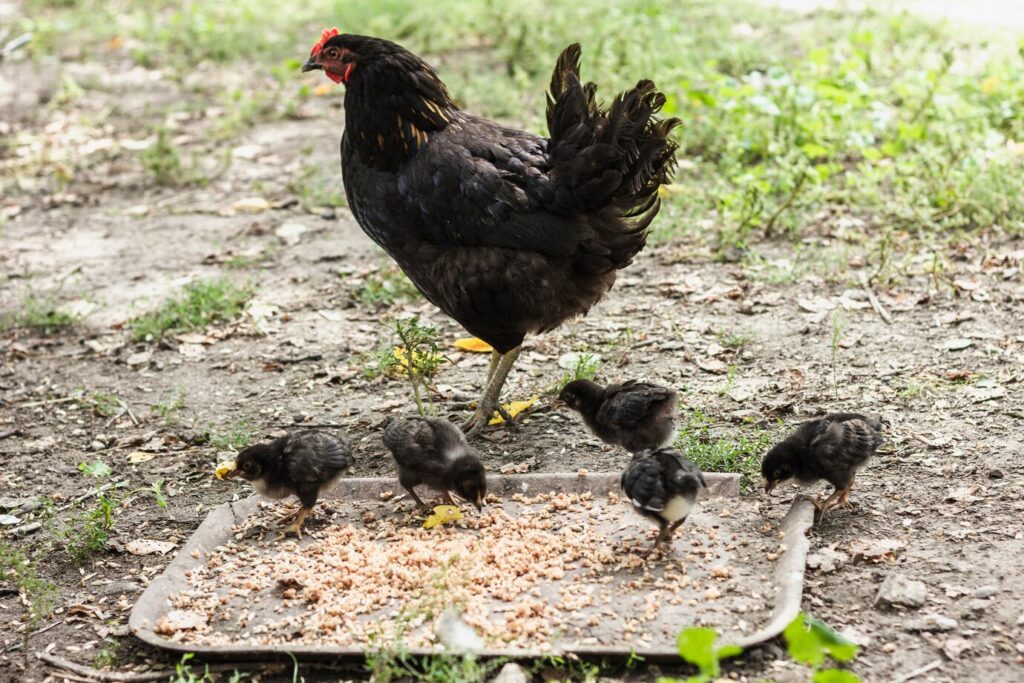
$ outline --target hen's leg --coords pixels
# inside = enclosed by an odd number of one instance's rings
[[[497,406],[501,391],[511,369],[520,352],[520,346],[502,355],[497,363],[490,379],[487,383],[474,415],[463,427],[466,431],[467,438],[475,438],[487,426]]]

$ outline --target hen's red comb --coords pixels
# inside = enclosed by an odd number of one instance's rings
[[[320,53],[325,43],[331,38],[339,35],[339,30],[335,27],[331,27],[323,30],[320,41],[312,48],[310,57],[315,56]]]

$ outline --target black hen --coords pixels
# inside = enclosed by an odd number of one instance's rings
[[[283,531],[282,537],[291,531],[300,539],[302,524],[315,505],[321,492],[330,487],[353,462],[351,443],[347,438],[319,431],[308,430],[287,435],[269,442],[250,446],[241,451],[236,458],[233,469],[224,474],[226,478],[240,477],[249,481],[260,494],[273,499],[280,499],[293,494],[299,498],[302,507],[282,519],[294,519],[293,523]]]
[[[706,487],[706,482],[699,468],[672,447],[641,451],[634,455],[621,477],[621,488],[636,510],[657,523],[660,531],[653,550],[658,551],[664,542],[670,542],[674,531],[682,524],[693,509],[699,490]]]
[[[791,434],[767,453],[762,462],[762,474],[766,481],[765,490],[768,494],[782,481],[793,479],[802,485],[809,485],[823,479],[832,484],[836,491],[826,500],[818,505],[821,513],[841,505],[849,507],[848,494],[853,485],[856,473],[883,442],[881,422],[877,419],[854,413],[840,413],[804,422]]]
[[[632,380],[604,387],[590,380],[575,380],[566,385],[559,394],[559,400],[580,413],[587,427],[604,442],[613,445],[620,445],[632,453],[646,449],[654,449],[669,445],[674,437],[677,408],[677,394],[670,389],[653,384]]]
[[[390,420],[384,429],[383,442],[393,455],[398,469],[399,482],[422,510],[427,507],[413,489],[421,484],[445,493],[448,502],[453,503],[450,492],[454,491],[459,497],[470,502],[481,510],[486,494],[486,479],[483,466],[460,429],[447,420],[435,418],[412,417]]]
[[[495,349],[486,385],[474,416],[465,426],[473,437],[488,423],[525,336],[553,330],[566,320],[584,314],[610,289],[617,275],[645,245],[647,228],[659,210],[658,188],[670,179],[677,149],[669,134],[679,121],[655,116],[666,100],[650,80],[641,80],[604,109],[595,99],[596,86],[579,80],[580,46],[571,44],[556,61],[547,107],[549,138],[506,127],[459,109],[431,67],[401,46],[379,38],[342,34],[330,28],[313,49],[302,71],[318,69],[345,86],[345,127],[341,145],[342,169],[348,204],[365,233],[388,252],[427,299]]]

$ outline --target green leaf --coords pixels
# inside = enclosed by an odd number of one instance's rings
[[[855,674],[849,671],[838,669],[828,669],[815,672],[812,677],[812,683],[861,683],[861,679]]]
[[[680,656],[686,661],[698,667],[701,673],[714,676],[718,675],[718,663],[715,654],[714,643],[717,637],[715,630],[710,628],[687,628],[682,631],[677,638],[677,646]]]
[[[810,159],[824,158],[829,156],[829,149],[819,144],[811,142],[809,142],[800,146],[801,151]]]
[[[743,651],[743,648],[737,645],[726,645],[717,649],[716,656],[719,661],[732,657],[740,655]]]
[[[82,463],[79,466],[80,471],[88,475],[96,478],[100,478],[108,476],[111,474],[112,470],[107,464],[100,460],[96,460],[90,464]]]
[[[817,667],[824,661],[824,650],[817,637],[805,624],[805,615],[802,611],[786,628],[783,634],[787,643],[787,648],[791,658],[808,666]]]
[[[837,662],[851,662],[857,655],[859,647],[847,639],[823,622],[812,617],[807,617],[807,623],[820,644]]]

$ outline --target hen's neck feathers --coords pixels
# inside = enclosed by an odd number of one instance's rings
[[[347,143],[353,147],[362,162],[383,170],[391,170],[410,158],[429,142],[432,135],[446,128],[458,114],[458,108],[451,99],[445,86],[430,66],[413,54],[400,48],[396,52],[375,59],[369,64],[357,66],[357,70],[362,69],[347,86],[345,97],[346,129]]]

